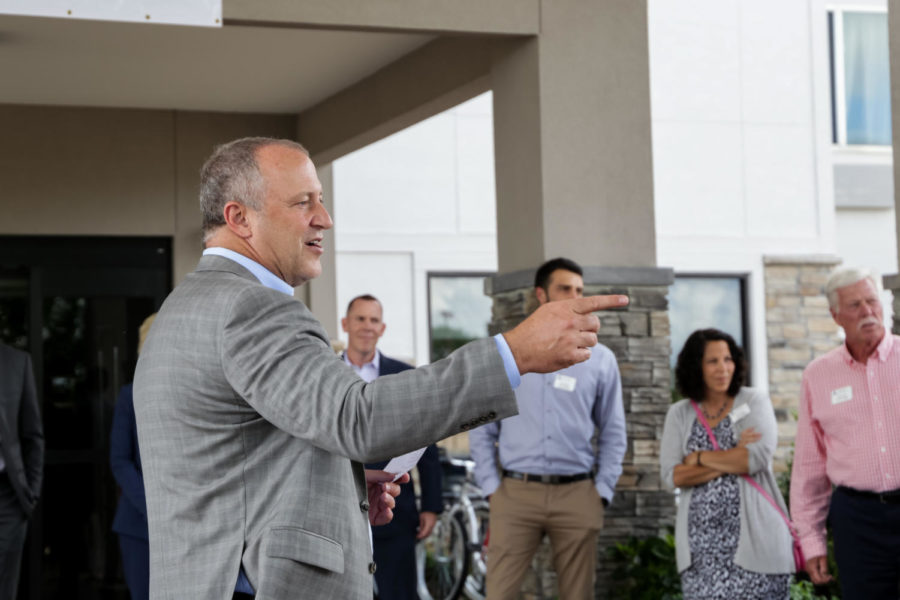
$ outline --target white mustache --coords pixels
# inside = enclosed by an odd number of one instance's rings
[[[879,320],[873,316],[865,318],[858,323],[857,329],[860,330],[865,326],[871,324],[876,326],[880,324]]]

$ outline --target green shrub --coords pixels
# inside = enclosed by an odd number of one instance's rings
[[[793,581],[790,587],[790,600],[839,600],[839,597],[833,595],[829,596],[817,595],[816,593],[815,586],[808,580],[802,581]]]
[[[615,600],[681,600],[680,578],[676,565],[674,536],[671,531],[662,536],[646,538],[631,537],[627,542],[617,544],[609,549],[609,556],[617,565],[612,574],[611,598]],[[817,595],[816,589],[805,574],[801,574],[799,580],[792,580],[790,587],[790,600],[840,600],[839,588],[825,587],[826,595]],[[829,547],[829,556],[833,555]]]
[[[640,538],[632,537],[626,542],[617,544],[609,549],[609,557],[618,565],[612,574],[612,583],[611,595],[612,599],[651,600],[681,600],[680,578],[676,568],[674,536],[671,531],[660,537]]]

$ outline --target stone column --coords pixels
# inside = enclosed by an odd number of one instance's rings
[[[796,434],[796,417],[801,389],[802,372],[810,361],[832,349],[839,343],[837,335],[839,329],[831,317],[824,291],[824,285],[831,271],[840,261],[837,257],[817,255],[764,256],[764,275],[766,299],[766,318],[769,377],[769,392],[778,422],[779,436],[774,465],[776,471],[785,471]]]
[[[673,270],[648,267],[615,268],[607,267],[586,267],[584,277],[586,294],[628,294],[632,303],[626,308],[599,313],[601,324],[599,340],[616,354],[622,378],[623,399],[627,422],[628,446],[613,504],[607,510],[599,544],[598,579],[596,597],[607,597],[612,566],[605,556],[609,547],[634,535],[641,537],[655,536],[673,524],[675,508],[673,495],[662,487],[659,475],[659,446],[666,413],[671,402],[670,345],[667,300],[668,287],[673,281]],[[533,290],[534,270],[522,270],[488,279],[485,292],[493,298],[493,317],[490,329],[494,333],[509,329],[525,318],[538,305]],[[523,597],[553,597],[558,594],[546,540],[535,562],[535,575],[526,581]]]
[[[883,285],[885,289],[892,291],[893,295],[893,305],[892,330],[894,334],[900,335],[900,274],[896,274],[892,275],[885,275],[883,278]]]

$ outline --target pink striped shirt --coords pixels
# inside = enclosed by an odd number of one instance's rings
[[[804,370],[791,483],[791,512],[798,531],[805,556],[809,558],[826,554],[826,518],[833,484],[869,491],[882,492],[900,488],[900,342],[897,336],[887,333],[865,365],[855,361],[844,344],[814,361]]]

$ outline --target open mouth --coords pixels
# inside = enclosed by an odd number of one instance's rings
[[[322,239],[313,239],[315,240],[308,241],[305,245],[319,250],[323,250],[322,241]]]

